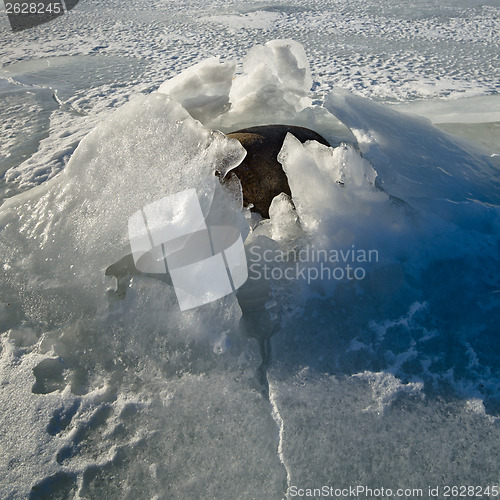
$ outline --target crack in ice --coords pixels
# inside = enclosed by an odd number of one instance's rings
[[[285,457],[283,451],[283,443],[284,425],[284,421],[279,411],[275,393],[273,392],[271,387],[269,387],[269,401],[271,405],[272,411],[272,416],[278,428],[278,455],[280,462],[285,470],[286,476],[286,482],[285,493],[283,497],[285,499],[287,495],[290,485],[291,476],[289,468],[286,463]]]

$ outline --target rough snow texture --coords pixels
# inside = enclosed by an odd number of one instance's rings
[[[6,33],[0,51],[6,62],[52,55],[58,71],[31,66],[2,68],[8,101],[5,125],[9,193],[38,186],[8,200],[0,207],[0,325],[1,337],[0,490],[6,498],[229,498],[284,498],[288,486],[419,487],[448,484],[495,485],[498,481],[499,356],[498,325],[500,308],[498,182],[494,156],[442,133],[430,125],[349,93],[331,92],[333,84],[371,97],[405,99],[498,91],[497,6],[423,5],[402,12],[397,3],[291,3],[252,8],[238,3],[191,4],[157,1],[150,3],[105,3],[84,3],[60,19],[20,36]],[[273,201],[268,222],[245,214],[253,230],[246,241],[249,259],[280,251],[291,260],[272,263],[278,271],[297,264],[294,252],[312,246],[324,250],[376,249],[381,259],[366,265],[365,280],[255,280],[241,293],[181,315],[169,283],[136,274],[126,265],[128,216],[151,201],[186,188],[196,187],[204,208],[220,202],[218,216],[239,211],[238,196],[222,196],[213,171],[227,172],[243,158],[242,147],[211,131],[274,121],[309,126],[340,146],[333,149],[287,136],[279,157],[289,178],[293,199],[280,196]],[[90,58],[103,74],[110,54],[142,57],[142,77],[113,75],[93,86],[76,70]],[[20,152],[20,121],[43,109],[25,133],[34,140]],[[132,93],[153,91],[166,80],[160,92],[136,98],[111,115]],[[124,264],[118,282],[104,273],[108,264]],[[221,59],[211,59],[182,74],[177,71],[214,54],[224,47]],[[229,57],[249,52],[237,70]],[[319,268],[317,262],[298,262],[300,269]],[[59,59],[68,54],[84,56],[75,63]],[[286,41],[267,43],[275,31]],[[311,73],[304,54],[314,61]],[[306,41],[304,48],[289,39]]]

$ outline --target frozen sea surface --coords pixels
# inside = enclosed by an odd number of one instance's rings
[[[0,287],[0,497],[5,498],[137,498],[291,499],[295,488],[323,487],[420,488],[427,499],[429,486],[465,485],[492,489],[499,484],[500,414],[500,197],[499,6],[497,1],[396,3],[392,2],[153,2],[82,0],[71,13],[35,29],[11,34],[6,16],[1,14],[0,125],[0,254],[3,260]],[[286,254],[289,260],[274,262],[272,279],[252,279],[236,294],[181,314],[172,286],[127,268],[127,219],[132,213],[158,198],[193,186],[211,206],[222,203],[216,214],[236,214],[247,232],[247,259]],[[221,192],[212,173],[240,162],[241,148],[210,129],[229,130],[274,121],[307,126],[344,145],[333,149],[287,136],[279,157],[290,183],[293,204],[285,197],[276,197],[270,210],[271,219],[259,223]],[[321,261],[303,262],[296,252],[309,249],[344,252],[375,249],[378,259],[363,263],[363,280],[278,279],[288,268],[313,274],[321,270]],[[116,278],[105,275],[111,264],[117,268]]]
[[[148,3],[135,0],[109,2],[85,1],[77,10],[46,25],[19,33],[10,33],[6,15],[0,17],[3,41],[0,57],[3,66],[0,111],[7,119],[1,121],[2,153],[0,173],[9,172],[1,179],[0,198],[52,177],[63,168],[79,140],[110,110],[122,104],[133,93],[149,92],[180,71],[207,57],[218,55],[225,59],[240,59],[251,46],[276,38],[291,38],[304,45],[314,73],[313,94],[319,101],[335,86],[378,100],[400,102],[441,99],[451,100],[497,94],[500,82],[498,43],[498,2],[422,2],[415,6],[392,2],[285,2],[244,4],[240,2],[178,2],[154,0]],[[36,109],[36,122],[24,125]],[[17,134],[26,134],[30,139],[17,141]],[[9,117],[13,113],[19,116],[14,124]],[[491,146],[497,136],[493,134],[487,143]],[[52,101],[50,89],[57,91]],[[15,104],[21,95],[23,104]],[[485,114],[484,122],[493,121]]]

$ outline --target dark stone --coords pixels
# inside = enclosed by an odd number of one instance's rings
[[[265,218],[269,218],[269,208],[273,198],[283,192],[291,196],[291,192],[286,175],[277,159],[287,132],[292,134],[303,143],[309,140],[315,140],[324,145],[329,146],[328,142],[319,134],[309,129],[297,126],[277,125],[265,125],[242,129],[226,135],[231,138],[237,139],[247,151],[247,155],[241,164],[230,172],[235,173],[240,180],[242,186],[244,206],[253,205],[252,210],[258,212]]]
[[[239,178],[243,193],[243,202],[245,206],[253,205],[252,210],[260,213],[264,218],[269,218],[269,208],[273,198],[283,192],[291,196],[287,178],[277,157],[287,133],[291,133],[303,143],[308,140],[315,140],[325,145],[331,146],[322,136],[312,130],[301,127],[282,125],[265,125],[239,130],[226,135],[238,140],[247,151],[247,155],[241,164],[226,175],[222,181],[233,195],[237,190],[229,187],[235,175]],[[110,294],[110,298],[121,300],[125,297],[132,276],[140,275],[158,279],[172,286],[170,274],[163,274],[143,273],[135,267],[133,256],[129,254],[107,268],[105,272],[105,276],[114,276],[117,281],[117,289]],[[258,290],[262,296],[264,290]]]

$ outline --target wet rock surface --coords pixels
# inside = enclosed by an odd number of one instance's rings
[[[287,133],[291,133],[303,143],[310,140],[315,140],[322,144],[329,146],[328,142],[319,134],[309,129],[303,127],[283,125],[265,125],[242,129],[226,135],[231,138],[237,139],[247,151],[247,155],[241,164],[232,170],[238,177],[241,182],[244,206],[253,205],[252,210],[258,212],[265,218],[269,218],[269,208],[274,197],[282,193],[291,194],[286,175],[277,157]]]

